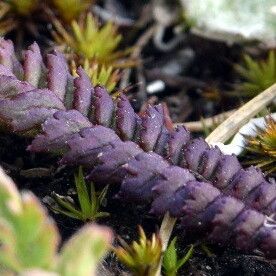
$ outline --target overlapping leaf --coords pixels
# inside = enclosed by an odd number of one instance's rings
[[[30,120],[30,110],[39,109],[38,102],[29,100],[35,95],[33,90],[21,92],[18,88],[11,96],[1,90],[2,84],[0,78],[0,94],[4,95],[0,105],[17,106],[16,113],[0,110],[0,119],[9,124],[16,130],[21,126],[20,131],[28,131],[42,120],[47,118],[42,127],[44,131],[35,138],[28,150],[37,151],[60,151],[64,153],[61,163],[73,165],[83,165],[90,169],[89,178],[98,183],[121,183],[118,195],[121,199],[142,202],[152,201],[152,212],[159,216],[169,211],[171,215],[181,218],[184,227],[206,235],[209,240],[221,243],[231,240],[236,247],[245,250],[259,249],[268,257],[276,257],[276,222],[266,216],[275,215],[276,205],[276,186],[266,181],[261,171],[252,167],[246,170],[243,169],[235,156],[223,155],[218,148],[210,148],[203,139],[192,139],[188,131],[183,127],[173,128],[165,107],[161,105],[148,108],[145,113],[139,116],[135,113],[126,97],[122,95],[114,101],[103,86],[92,87],[84,71],[78,70],[79,76],[73,80],[60,54],[56,53],[46,56],[47,77],[47,83],[39,87],[38,92],[45,91],[49,96],[41,97],[40,108],[46,112],[37,119]],[[12,84],[17,88],[22,86],[24,78],[20,80],[11,75]],[[35,68],[43,68],[40,56],[36,61]],[[21,97],[22,103],[20,107],[16,104],[17,97]],[[65,105],[59,108],[57,98]],[[11,66],[6,66],[9,70],[15,74]],[[50,106],[50,97],[54,99]],[[64,111],[65,108],[74,110]],[[201,180],[197,180],[199,175]]]

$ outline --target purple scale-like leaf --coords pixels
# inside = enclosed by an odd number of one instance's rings
[[[224,243],[228,242],[231,238],[232,234],[232,229],[233,228],[229,227],[232,223],[232,222],[237,216],[244,208],[244,204],[243,203],[236,200],[235,198],[228,197],[226,198],[222,198],[216,201],[217,205],[215,205],[215,203],[213,208],[217,209],[217,211],[215,215],[212,219],[211,225],[208,227],[212,229],[208,232],[208,240],[213,241],[215,240],[221,244]],[[202,216],[204,219],[204,214],[207,214],[203,212]],[[212,214],[212,208],[210,211]]]
[[[97,163],[87,178],[97,183],[105,184],[110,183],[120,183],[126,175],[127,169],[123,166],[126,164],[137,155],[143,152],[141,148],[138,147],[138,145],[132,142],[128,142],[122,143],[121,141],[117,141],[112,143],[112,148],[110,151],[104,152],[97,158]]]
[[[14,47],[13,43],[9,40],[5,40],[5,39],[0,37],[0,63],[8,68],[9,68],[9,70],[21,80],[22,80],[23,76],[23,71],[22,66],[15,56]]]
[[[8,77],[6,76],[14,77],[15,77],[15,76],[10,68],[5,66],[1,64],[0,65],[0,76],[2,75]]]
[[[159,106],[152,107],[154,106],[149,106],[141,117],[142,121],[141,123],[140,138],[139,142],[142,148],[147,151],[151,151],[153,150],[162,131],[162,129],[164,125],[164,115],[162,111],[162,105],[159,105]]]
[[[272,201],[276,199],[276,185],[268,182],[263,182],[259,184],[259,186],[252,191],[245,200],[245,204],[257,210],[262,210],[266,208]],[[274,212],[276,211],[275,209]]]
[[[28,150],[36,152],[47,151],[56,152],[63,151],[68,148],[67,142],[74,133],[78,133],[82,129],[87,127],[91,127],[93,125],[87,120],[88,119],[78,112],[74,110],[66,111],[61,111],[57,112],[51,117],[46,120],[42,127],[43,134],[38,135],[32,142],[32,143],[28,148]]]
[[[57,52],[53,52],[52,54],[48,54],[47,57],[47,66],[48,72],[47,76],[48,88],[52,91],[63,101],[65,106],[69,109],[72,107],[73,97],[73,79],[69,72],[68,66],[64,56],[61,54]]]
[[[89,78],[84,70],[80,67],[77,70],[78,77],[74,80],[75,91],[74,95],[73,108],[77,110],[85,116],[88,116],[91,108],[91,102],[92,96],[94,92],[94,89]]]
[[[120,141],[118,137],[113,130],[100,126],[94,126],[96,127],[85,128],[81,130],[78,134],[73,135],[71,139],[68,142],[69,149],[67,153],[62,157],[61,163],[73,165],[78,164],[90,167],[93,167],[96,162],[96,159],[102,155],[104,151],[112,149],[112,142]]]
[[[163,177],[161,179],[157,179],[155,184],[152,189],[154,199],[152,204],[151,213],[159,216],[164,215],[170,208],[170,206],[174,204],[174,199],[177,189],[185,185],[188,181],[195,180],[195,178],[188,170],[182,169],[176,166],[170,166],[163,171],[162,174]],[[182,206],[176,206],[175,204],[174,208],[179,210]]]
[[[214,187],[209,183],[205,182],[193,181],[188,181],[185,186],[181,187],[176,191],[175,195],[175,199],[173,203],[169,209],[172,215],[178,217],[185,215],[188,221],[196,216],[199,212],[207,207],[209,203],[214,201],[220,194],[219,190]]]
[[[162,113],[163,120],[162,127],[160,133],[158,137],[153,151],[163,156],[167,154],[167,145],[170,138],[170,133],[173,132],[174,129],[172,129],[166,125],[167,115],[166,110],[164,105],[158,105],[154,107],[158,110],[161,115]]]
[[[232,155],[226,155],[221,157],[216,168],[216,170],[213,177],[212,178],[212,183],[217,187],[221,189],[226,187],[232,178],[241,168],[241,166],[236,156]]]
[[[232,180],[228,186],[226,187],[225,192],[230,195],[243,200],[248,196],[251,191],[252,191],[263,182],[265,181],[264,177],[260,169],[258,169],[254,167],[250,167],[248,168],[239,170],[237,174],[232,178]]]
[[[244,250],[251,250],[255,247],[255,242],[252,238],[264,223],[265,219],[265,215],[261,214],[254,210],[249,209],[243,212],[235,219],[233,223],[235,236],[234,241],[235,246],[239,249]]]
[[[115,109],[114,103],[111,96],[110,96],[108,92],[104,87],[100,86],[96,86],[94,90],[95,91],[93,97],[92,101],[93,105],[93,111],[92,109],[93,115],[92,121],[94,124],[106,126],[109,127],[112,122],[114,115],[114,107]]]
[[[270,216],[276,221],[276,197],[275,199],[271,201],[268,205],[267,207],[262,210],[259,211],[262,212]]]
[[[12,72],[13,70],[13,65],[12,58],[15,54],[14,52],[14,48],[13,44],[11,40],[5,40],[4,38],[0,38],[0,63],[11,70]]]
[[[129,177],[125,178],[121,185],[120,190],[118,194],[119,197],[128,200],[133,200],[139,202],[146,202],[152,198],[152,189],[156,184],[156,178],[160,178],[163,177],[159,174],[170,165],[160,156],[154,153],[146,153],[142,152],[144,153],[139,154],[133,159],[129,161],[129,163],[125,165]]]
[[[202,155],[201,162],[198,169],[199,174],[206,178],[207,179],[211,178],[212,174],[213,174],[222,155],[222,154],[219,148],[216,146],[217,147],[210,148],[205,150]]]
[[[123,140],[132,140],[134,137],[137,126],[138,117],[127,98],[124,94],[121,94],[118,99],[116,113],[116,129],[118,134],[121,138]]]
[[[182,154],[183,148],[187,143],[190,139],[190,132],[188,132],[186,128],[181,126],[178,126],[171,134],[171,136],[168,142],[168,158],[173,164],[177,164],[180,163],[180,158]]]
[[[0,116],[1,120],[5,121],[16,131],[25,131],[36,127],[36,126],[40,127],[41,124],[49,117],[53,115],[56,111],[64,109],[62,102],[56,97],[54,93],[46,89],[40,90],[36,89],[28,92],[24,92],[9,99],[4,99],[0,100]]]
[[[35,87],[28,83],[23,81],[20,81],[16,78],[12,76],[2,75],[0,75],[0,99],[7,98],[18,95],[22,93],[30,91],[35,89]]]
[[[263,226],[259,229],[257,238],[256,239],[256,243],[258,243],[259,247],[258,245],[259,248],[264,254],[267,258],[274,259],[276,258],[276,226],[275,228],[273,221],[272,223],[267,220],[267,218],[266,218]]]
[[[197,171],[198,168],[201,162],[201,159],[203,154],[205,150],[209,149],[209,147],[205,140],[201,138],[199,138],[191,141],[187,144],[184,150],[184,155],[185,163],[188,168],[193,171]]]
[[[43,62],[39,46],[38,47],[37,43],[33,43],[25,52],[24,57],[23,70],[24,68],[24,80],[31,84],[35,87],[44,88],[46,85],[46,68]]]

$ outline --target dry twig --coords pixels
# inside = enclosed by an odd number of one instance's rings
[[[209,128],[213,126],[221,123],[230,116],[237,110],[235,109],[233,110],[229,110],[229,111],[218,114],[212,117],[207,118],[203,118],[203,119],[199,121],[195,121],[180,123],[175,123],[174,125],[175,127],[180,126],[185,126],[189,131],[194,132],[199,132],[203,130],[205,126],[206,127]]]

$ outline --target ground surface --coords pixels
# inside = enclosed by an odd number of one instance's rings
[[[35,155],[24,151],[30,140],[12,135],[8,135],[0,134],[0,165],[4,167],[7,172],[16,182],[20,190],[27,189],[31,190],[42,200],[53,191],[65,196],[69,191],[73,189],[73,168],[59,168],[56,164],[58,157],[46,155]],[[180,273],[180,275],[204,275],[208,276],[233,275],[247,276],[260,275],[276,275],[276,267],[270,263],[263,260],[258,260],[257,256],[242,254],[231,248],[221,248],[210,245],[206,245],[210,252],[206,253],[198,243],[193,257]],[[159,220],[147,214],[148,209],[146,205],[138,207],[128,203],[121,202],[113,198],[116,191],[116,187],[109,189],[107,197],[107,205],[103,207],[103,211],[110,212],[110,217],[100,220],[99,223],[111,226],[115,231],[119,235],[124,239],[130,241],[137,238],[137,225],[142,225],[147,233],[155,232],[158,228],[160,224]],[[70,219],[62,215],[57,215],[50,211],[50,215],[53,216],[56,221],[64,241],[75,232],[83,223],[76,220]],[[116,260],[114,255],[110,255],[104,264],[108,272],[112,271],[111,275],[125,275],[125,270]],[[182,231],[176,227],[173,234],[178,236],[179,254],[184,254],[185,246],[194,242],[191,236],[185,237]]]
[[[240,61],[245,48],[240,45],[228,46],[221,42],[210,41],[191,35],[187,35],[186,40],[169,51],[163,52],[154,47],[152,40],[148,40],[140,51],[143,61],[141,70],[133,69],[127,82],[135,87],[127,93],[137,111],[143,111],[147,103],[155,103],[166,102],[174,122],[194,121],[238,107],[245,99],[231,96],[231,91],[240,80],[232,65]],[[54,191],[59,194],[64,195],[72,194],[74,168],[58,167],[57,163],[58,157],[45,154],[31,154],[25,150],[31,139],[0,133],[0,164],[10,176],[14,179],[20,190],[26,189],[30,190],[40,198],[42,202]],[[204,251],[198,242],[195,252],[188,264],[180,271],[179,275],[238,276],[276,275],[276,266],[253,255],[246,255],[226,247],[222,248],[211,245],[206,245],[210,252]],[[101,210],[110,212],[110,217],[102,219],[98,222],[112,227],[116,233],[126,240],[130,241],[137,238],[137,225],[142,225],[147,233],[153,233],[159,228],[161,220],[148,215],[148,206],[138,206],[121,202],[113,198],[117,187],[110,187],[107,195],[106,206]],[[68,239],[83,223],[49,211],[56,221],[63,239]],[[133,45],[146,32],[153,20],[144,25],[140,30],[131,32],[131,28],[123,28],[126,46]],[[196,241],[192,235],[187,236],[176,226],[173,236],[178,235],[179,255],[185,254],[185,247]],[[106,271],[111,271],[111,275],[125,275],[126,271],[117,261],[112,253],[105,262]],[[137,1],[120,1],[125,4],[135,20],[139,17],[135,12],[139,13],[141,8]],[[164,85],[163,89],[147,94],[147,86],[157,80],[161,80]],[[46,48],[48,41],[49,31],[43,27],[43,35],[37,38],[39,45]],[[173,38],[172,31],[169,27],[164,38],[168,41]],[[23,42],[23,48],[35,39],[29,38]],[[15,34],[10,34],[10,38],[15,41]],[[254,53],[258,56],[260,51],[255,48]],[[145,3],[150,1],[139,1]]]

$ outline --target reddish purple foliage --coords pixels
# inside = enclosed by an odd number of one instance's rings
[[[83,69],[78,69],[79,78],[72,79],[63,56],[58,53],[48,54],[45,68],[38,46],[35,44],[26,52],[22,67],[15,58],[11,42],[0,39],[0,61],[5,66],[0,68],[0,121],[13,127],[14,131],[26,132],[42,124],[43,133],[37,136],[28,149],[34,151],[48,151],[63,152],[61,163],[73,165],[83,165],[90,169],[89,178],[99,183],[120,183],[118,197],[124,200],[142,202],[152,202],[151,212],[161,216],[166,212],[181,219],[184,228],[197,230],[210,240],[222,243],[231,240],[236,247],[245,250],[260,249],[267,257],[276,258],[276,223],[265,215],[274,215],[276,210],[276,185],[265,181],[261,171],[255,168],[243,169],[235,156],[223,155],[218,148],[212,148],[202,139],[192,139],[189,132],[183,126],[173,130],[166,108],[162,105],[148,107],[145,113],[139,116],[135,113],[126,96],[121,95],[114,101],[105,88],[100,86],[92,87]],[[76,110],[63,111],[73,108]]]

